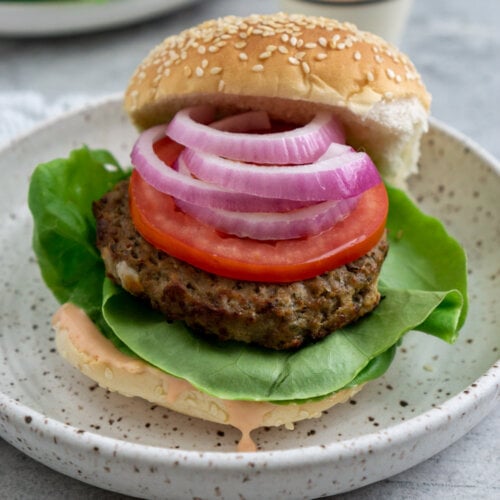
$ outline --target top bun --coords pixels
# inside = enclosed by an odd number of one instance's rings
[[[348,143],[369,153],[386,180],[397,185],[403,185],[408,175],[416,170],[421,134],[427,130],[430,98],[412,62],[396,48],[377,36],[359,30],[353,25],[326,18],[280,13],[245,17],[230,16],[206,22],[168,38],[150,52],[134,73],[125,94],[125,108],[135,125],[141,130],[168,121],[180,108],[205,103],[215,105],[223,112],[264,108],[273,117],[304,124],[319,109],[332,109],[343,123],[346,129]]]

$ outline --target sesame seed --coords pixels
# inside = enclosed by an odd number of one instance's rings
[[[197,68],[196,66],[195,72],[196,76],[201,77],[204,75],[204,72],[202,68],[198,66]]]
[[[322,37],[321,36],[318,40],[319,45],[323,47],[327,47],[328,44],[326,38]]]
[[[321,53],[316,54],[315,59],[319,61],[321,61],[327,58],[327,54],[323,52]]]
[[[259,59],[264,60],[262,59],[266,59],[270,57],[271,57],[272,53],[268,51],[264,51],[266,52],[262,52],[259,56]]]
[[[239,55],[239,59],[243,61],[247,61],[248,59],[248,55],[246,53],[242,52]]]
[[[394,79],[395,77],[395,73],[391,68],[387,68],[386,73],[388,78],[390,79]]]
[[[247,43],[246,41],[241,41],[234,43],[234,47],[237,49],[242,49],[246,47]]]
[[[192,74],[192,70],[189,66],[185,65],[187,66],[184,66],[184,75],[189,78]]]
[[[360,61],[362,57],[360,52],[359,51],[355,51],[353,56],[356,61]]]
[[[225,86],[225,84],[224,80],[221,79],[218,84],[218,91],[221,92],[224,90]]]
[[[301,65],[304,72],[304,73],[309,74],[311,70],[309,64],[306,62],[302,62]]]
[[[272,28],[276,28],[276,29],[280,27],[281,25],[281,23],[277,21],[269,20],[268,23]]]
[[[285,46],[281,45],[278,47],[278,51],[283,54],[287,54],[288,52],[288,50]]]
[[[197,50],[198,53],[203,55],[204,54],[206,53],[206,47],[202,45],[200,45]]]
[[[338,43],[336,46],[336,47],[338,50],[342,50],[346,48],[346,44],[344,43]]]
[[[294,48],[297,44],[298,39],[294,36],[293,35],[290,39],[290,46],[291,44]]]
[[[277,46],[273,45],[269,45],[266,47],[266,51],[271,52],[271,53],[277,50]]]
[[[220,67],[214,67],[210,69],[210,73],[213,75],[216,75],[221,73],[222,72],[222,68]]]
[[[252,67],[252,71],[257,72],[262,72],[264,70],[264,66],[261,64],[257,64]]]
[[[374,58],[377,63],[381,63],[383,62],[383,58],[378,54],[376,54]]]
[[[317,47],[317,44],[314,42],[308,42],[303,46],[308,49],[312,49]]]
[[[210,47],[209,45],[208,51],[211,53],[215,53],[219,51],[219,48],[217,46],[213,45],[211,45]]]
[[[208,60],[207,59],[203,59],[201,63],[201,67],[204,69],[207,68],[208,64]]]
[[[403,77],[402,79],[401,75],[396,75],[396,79],[395,77],[397,83],[401,83],[403,81]]]
[[[281,35],[281,41],[285,43],[289,41],[289,35],[285,33]]]
[[[295,65],[299,65],[300,63],[300,62],[297,58],[293,57],[289,57],[288,60],[291,64]]]
[[[295,58],[299,59],[299,60],[303,58],[306,54],[305,52],[301,51],[302,52],[298,52],[295,54]]]
[[[366,75],[366,77],[369,82],[373,82],[375,78],[374,77],[373,73],[370,71],[368,71]]]

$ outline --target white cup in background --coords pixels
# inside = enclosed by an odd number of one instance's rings
[[[412,0],[295,0],[280,0],[281,10],[290,13],[323,16],[353,23],[360,29],[372,32],[382,37],[388,41],[396,45],[400,43],[406,22],[411,8]]]

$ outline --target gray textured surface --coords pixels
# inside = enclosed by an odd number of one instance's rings
[[[416,0],[402,46],[416,64],[433,96],[433,115],[470,137],[495,156],[500,159],[499,123],[500,101],[500,2],[496,0]],[[122,91],[132,70],[150,48],[165,36],[210,17],[231,13],[273,12],[278,3],[270,0],[212,0],[138,26],[90,35],[55,39],[21,40],[0,38],[0,98],[13,92],[36,90],[42,97],[43,103],[49,105],[66,95],[99,96]],[[454,445],[420,465],[387,480],[338,497],[345,500],[386,498],[409,499],[495,499],[500,497],[500,407]],[[61,475],[32,460],[0,440],[0,497],[14,499],[84,499],[118,499],[124,496],[106,492]]]

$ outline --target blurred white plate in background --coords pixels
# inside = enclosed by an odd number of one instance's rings
[[[28,37],[69,35],[102,30],[119,27],[147,20],[159,15],[165,14],[193,3],[198,0],[110,0],[99,2],[87,2],[75,0],[74,2],[59,2],[55,1],[39,2],[0,2],[0,35]]]

